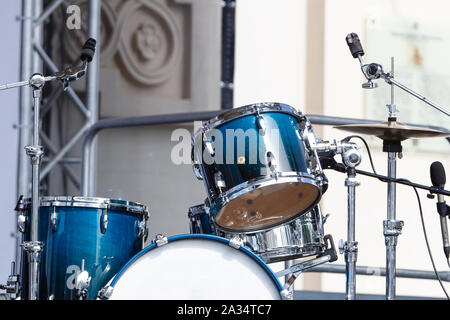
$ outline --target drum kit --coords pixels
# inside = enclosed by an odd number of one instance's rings
[[[355,299],[357,244],[355,237],[355,196],[357,167],[361,161],[360,146],[350,141],[354,135],[339,141],[326,141],[316,138],[312,125],[306,116],[289,105],[278,103],[258,103],[229,110],[204,123],[192,136],[191,156],[194,175],[203,182],[206,193],[205,203],[189,207],[187,215],[190,233],[168,237],[159,235],[147,245],[149,212],[146,205],[128,201],[94,197],[66,196],[38,197],[39,161],[42,151],[35,138],[33,148],[32,162],[36,167],[33,183],[33,198],[20,198],[17,205],[18,229],[22,233],[23,253],[19,274],[14,266],[5,289],[14,299],[75,299],[80,300],[115,299],[247,299],[293,299],[293,285],[302,272],[315,266],[338,260],[332,236],[323,231],[327,216],[322,215],[319,202],[327,190],[329,182],[323,170],[332,168],[347,173],[348,205],[347,240],[339,245],[341,253],[345,252],[346,270],[346,299]],[[403,223],[395,218],[396,158],[401,151],[401,141],[410,138],[447,136],[448,132],[397,124],[392,102],[389,122],[372,125],[342,125],[338,129],[380,137],[383,141],[383,151],[388,152],[388,219],[384,222],[387,256],[387,300],[395,297],[395,248]],[[352,54],[360,59],[363,71],[373,88],[373,68],[362,65],[360,45],[356,35],[351,34],[347,38]],[[83,48],[88,54],[82,61],[91,59],[96,45],[92,41]],[[275,273],[268,265],[285,261],[285,269]],[[425,189],[440,195],[449,195],[448,191],[433,187]],[[66,84],[73,79],[66,72],[58,78]],[[389,74],[384,80],[394,83],[393,75]],[[333,158],[339,154],[343,163],[337,163]],[[285,277],[284,286],[278,281],[279,277]]]

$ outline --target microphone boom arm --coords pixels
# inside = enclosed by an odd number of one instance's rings
[[[450,112],[443,107],[431,101],[425,97],[416,92],[394,79],[393,75],[389,73],[385,73],[381,65],[376,63],[367,64],[363,64],[360,58],[361,69],[364,75],[369,82],[380,78],[384,80],[388,85],[394,85],[399,88],[420,100],[450,117]]]

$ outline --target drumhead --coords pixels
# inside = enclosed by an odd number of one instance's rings
[[[153,244],[141,251],[127,263],[111,282],[112,292],[108,299],[121,300],[142,300],[153,299],[160,300],[164,299],[177,300],[183,299],[204,300],[252,300],[281,299],[282,286],[271,270],[261,259],[244,247],[237,249],[231,246],[229,240],[212,235],[193,234],[189,235],[181,235],[168,238],[168,243],[160,246]]]
[[[315,180],[311,177],[302,177],[293,172],[292,175],[282,174],[276,179],[266,178],[240,185],[228,191],[217,201],[211,205],[211,212],[215,220],[216,227],[226,232],[232,232],[249,233],[267,230],[292,221],[310,210],[320,201],[321,195],[320,189]]]

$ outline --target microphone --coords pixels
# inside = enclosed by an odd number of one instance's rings
[[[80,57],[81,61],[84,61],[91,62],[95,53],[96,41],[95,39],[91,38],[89,38],[85,43],[83,46],[82,51]]]
[[[68,88],[70,82],[75,81],[79,79],[85,75],[87,68],[87,64],[92,61],[95,53],[96,40],[90,37],[84,44],[81,52],[80,59],[82,63],[79,65],[66,68],[64,71],[60,71],[54,74],[53,78],[62,81],[64,90]]]
[[[449,206],[447,206],[443,195],[437,193],[437,210],[440,216],[440,220],[444,252],[450,267],[450,262],[449,258],[450,254],[450,247],[448,231],[447,223],[446,218],[450,213]],[[444,189],[445,184],[446,180],[445,170],[441,162],[437,161],[431,164],[430,169],[430,173],[431,181],[433,186],[439,189]]]
[[[364,51],[360,42],[358,35],[355,33],[351,33],[346,36],[346,41],[348,45],[353,58],[359,58],[364,55]]]
[[[376,83],[371,80],[377,79],[381,76],[382,72],[381,66],[376,64],[364,65],[362,57],[365,54],[358,36],[356,33],[349,33],[346,37],[346,41],[351,53],[354,58],[358,58],[361,66],[361,70],[368,81],[361,86],[366,89],[372,89],[378,87],[377,83]]]

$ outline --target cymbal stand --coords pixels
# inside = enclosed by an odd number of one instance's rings
[[[391,104],[387,105],[389,111],[388,124],[395,123],[397,119],[396,115],[397,111],[394,101],[394,85],[450,117],[450,112],[441,106],[429,100],[425,97],[415,92],[394,79],[394,58],[391,58],[391,73],[385,73],[381,64],[376,63],[364,64],[362,57],[364,54],[358,35],[354,33],[349,33],[346,38],[346,41],[353,57],[359,59],[361,70],[368,82],[361,85],[366,89],[372,89],[377,87],[377,83],[372,80],[382,79],[391,86]],[[383,221],[383,232],[385,237],[386,253],[386,300],[393,300],[395,296],[395,289],[396,252],[397,238],[401,233],[404,222],[396,219],[396,186],[394,181],[388,182],[387,203],[387,220]],[[402,151],[401,140],[389,139],[388,137],[383,139],[383,152],[388,153],[388,176],[391,180],[396,178],[396,166],[397,156],[402,159]]]
[[[39,122],[40,100],[43,87],[46,81],[51,81],[57,78],[53,76],[45,77],[40,73],[36,73],[31,76],[29,80],[20,82],[12,83],[0,86],[0,90],[4,90],[16,87],[26,86],[29,85],[33,89],[34,112],[34,120],[32,145],[25,147],[26,154],[30,157],[32,168],[32,204],[30,241],[26,241],[21,245],[27,254],[29,266],[29,294],[28,298],[31,300],[37,300],[39,296],[39,277],[40,257],[44,246],[43,242],[38,240],[39,200],[39,185],[41,160],[43,153],[43,147],[39,145]]]
[[[396,219],[396,183],[392,181],[388,182],[387,199],[387,220],[383,220],[383,233],[385,237],[386,253],[386,300],[392,300],[395,298],[396,286],[396,249],[398,237],[401,233],[404,222]],[[397,157],[402,158],[402,150],[401,141],[383,140],[383,152],[387,152],[388,156],[388,177],[392,179],[396,179]],[[394,86],[391,80],[391,103],[387,105],[389,112],[388,122],[395,122],[397,118],[397,109],[394,103]],[[389,76],[392,80],[394,76],[394,59],[392,56],[391,61],[391,72]]]
[[[39,195],[40,173],[41,160],[44,153],[43,147],[39,145],[39,121],[40,101],[42,94],[42,90],[46,82],[57,80],[62,82],[64,89],[68,88],[70,82],[77,80],[83,76],[86,72],[88,62],[90,62],[94,54],[96,41],[90,38],[83,47],[81,58],[82,61],[80,65],[67,68],[63,71],[61,71],[49,76],[44,76],[39,73],[35,73],[28,80],[0,85],[0,90],[4,90],[29,85],[33,89],[34,115],[33,137],[32,145],[25,147],[26,154],[30,157],[32,166],[32,185],[31,224],[30,241],[26,241],[21,245],[27,254],[29,266],[28,300],[39,300],[39,274],[41,255],[45,244],[39,240],[38,232],[39,212]]]
[[[392,300],[395,298],[396,286],[396,249],[398,238],[401,234],[404,222],[396,219],[396,183],[392,181],[388,182],[387,199],[387,219],[383,221],[383,233],[385,237],[386,255],[386,300]],[[381,78],[391,85],[391,103],[387,105],[389,113],[388,120],[389,124],[397,122],[397,109],[394,103],[394,85],[399,87],[445,114],[450,115],[446,110],[414,92],[394,80],[394,59],[392,56],[391,61],[391,73],[385,73],[381,65],[374,63],[361,66],[363,73],[370,82],[375,79]],[[401,140],[390,140],[387,138],[383,140],[383,152],[388,153],[388,176],[391,180],[396,178],[397,162],[397,157],[402,159],[402,149]]]

